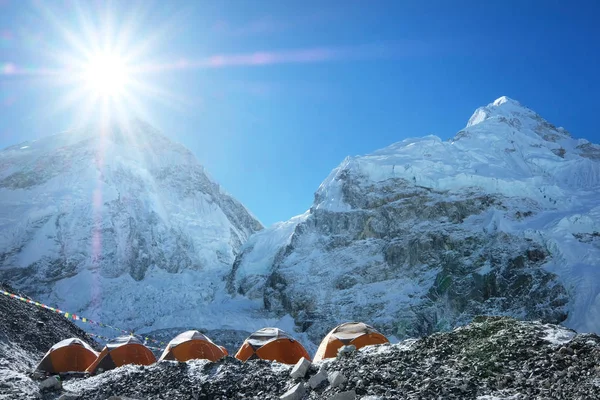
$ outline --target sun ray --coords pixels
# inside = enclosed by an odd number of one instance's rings
[[[191,102],[187,101],[184,96],[178,96],[171,92],[154,85],[151,85],[140,80],[134,80],[136,79],[130,81],[131,92],[137,92],[145,96],[158,101],[162,104],[179,110],[192,105]]]
[[[94,41],[89,39],[84,33],[84,39],[83,41],[81,35],[77,35],[75,31],[69,30],[62,20],[56,16],[49,6],[46,6],[39,2],[36,4],[43,17],[51,23],[53,28],[57,30],[72,49],[75,50],[74,54],[81,54],[86,55],[92,51],[86,43],[93,43]],[[53,51],[49,51],[47,56],[55,58],[61,54]],[[77,4],[76,9],[79,7]],[[60,59],[56,61],[60,61]]]
[[[377,52],[367,47],[321,47],[255,52],[203,54],[189,55],[171,60],[157,56],[157,49],[178,32],[181,20],[192,5],[168,15],[149,32],[144,30],[144,20],[155,16],[146,2],[134,2],[120,18],[116,11],[118,7],[113,2],[98,2],[88,3],[75,1],[71,3],[75,6],[65,15],[60,14],[47,3],[37,2],[37,9],[61,38],[66,48],[58,48],[54,41],[41,51],[56,63],[33,68],[25,68],[11,63],[0,67],[0,75],[23,75],[24,79],[43,79],[52,87],[65,86],[64,94],[43,111],[57,114],[73,107],[73,119],[78,125],[92,119],[124,121],[127,114],[129,118],[142,117],[150,120],[149,106],[161,106],[184,112],[194,103],[190,98],[160,86],[160,79],[156,79],[161,73],[169,71],[175,72],[188,70],[257,67],[281,64],[317,63],[371,57]]]
[[[193,6],[190,5],[186,7],[183,7],[176,13],[163,22],[147,37],[136,46],[131,47],[128,52],[131,58],[140,59],[147,53],[161,44],[161,42],[165,42],[171,39],[177,31],[182,18],[186,15]]]

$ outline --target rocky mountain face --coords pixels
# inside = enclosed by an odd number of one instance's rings
[[[141,120],[127,124],[67,132],[7,148],[0,152],[0,277],[37,299],[76,313],[127,329],[152,328],[160,329],[188,324],[193,316],[202,315],[202,306],[216,300],[225,292],[223,280],[241,247],[250,235],[262,229],[261,224],[239,203],[208,177],[203,168],[186,148],[171,141]]]
[[[448,142],[433,136],[405,140],[365,156],[349,157],[318,187],[313,205],[305,214],[252,235],[236,258],[227,283],[231,294],[250,298],[274,316],[291,315],[299,329],[316,343],[336,324],[350,320],[367,321],[385,333],[399,338],[424,335],[462,325],[478,314],[508,315],[524,319],[563,324],[585,332],[600,332],[600,208],[600,146],[572,137],[565,129],[555,127],[533,111],[506,97],[476,110],[464,129]]]

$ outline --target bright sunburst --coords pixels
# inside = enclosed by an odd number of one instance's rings
[[[106,53],[100,53],[92,56],[85,68],[83,75],[86,87],[93,95],[104,97],[111,97],[115,98],[124,95],[126,92],[129,79],[127,67],[123,59],[116,54]]]
[[[69,25],[64,23],[66,17],[47,4],[40,3],[38,7],[43,16],[60,34],[63,40],[48,48],[48,59],[52,59],[59,67],[49,72],[48,77],[54,84],[61,85],[65,90],[47,110],[49,114],[72,110],[73,119],[72,126],[85,126],[92,122],[121,122],[139,118],[146,120],[153,119],[146,107],[155,102],[168,107],[179,107],[187,101],[160,88],[161,79],[156,72],[157,57],[161,44],[167,41],[176,21],[168,19],[161,25],[152,27],[152,32],[147,32],[148,25],[144,19],[146,2],[133,7],[122,7],[115,11],[116,4],[108,2],[90,4],[74,2]]]

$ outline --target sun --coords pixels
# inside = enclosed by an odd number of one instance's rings
[[[55,101],[44,111],[51,115],[62,113],[70,115],[72,127],[86,127],[97,123],[126,124],[135,119],[153,120],[154,116],[150,111],[150,107],[158,105],[179,109],[187,105],[186,98],[165,88],[162,72],[181,69],[180,65],[171,61],[160,51],[179,22],[179,14],[167,18],[159,25],[152,25],[148,19],[152,8],[146,8],[146,1],[131,7],[117,7],[115,2],[75,2],[65,18],[65,7],[55,8],[48,3],[39,2],[39,10],[45,22],[49,23],[58,35],[56,40],[43,51],[49,67],[39,69],[39,73],[53,89],[57,86]]]
[[[93,94],[100,97],[117,97],[122,96],[125,92],[130,79],[127,67],[123,59],[116,54],[106,53],[99,53],[92,56],[84,69],[83,78],[86,88]]]

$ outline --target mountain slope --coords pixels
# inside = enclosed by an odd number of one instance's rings
[[[223,280],[243,242],[263,227],[240,203],[227,194],[205,174],[204,169],[187,149],[173,142],[142,121],[134,121],[126,126],[112,126],[68,132],[7,148],[0,152],[0,277],[37,298],[75,313],[129,329],[175,327],[188,324],[195,316],[199,321],[206,316],[200,308],[223,295]]]
[[[81,339],[98,349],[95,341],[61,315],[39,307],[11,298],[0,293],[0,400],[6,400],[30,398],[39,392],[38,383],[33,381],[29,375],[36,367],[50,347],[62,340],[74,337]],[[15,293],[14,289],[0,282],[0,290]]]
[[[327,177],[317,191],[310,211],[285,223],[278,224],[251,237],[238,256],[228,282],[229,292],[248,297],[274,315],[292,314],[297,325],[317,343],[330,327],[345,320],[369,321],[389,335],[401,337],[426,334],[458,325],[481,313],[508,315],[565,324],[578,330],[600,332],[600,268],[600,147],[572,137],[566,130],[553,126],[533,111],[504,96],[485,107],[479,108],[455,137],[445,142],[434,136],[404,140],[366,156],[349,157]]]

